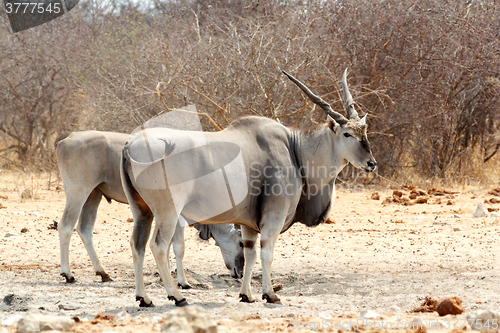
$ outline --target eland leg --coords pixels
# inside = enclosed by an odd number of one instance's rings
[[[136,290],[135,292],[136,300],[140,302],[139,307],[152,307],[154,306],[151,300],[147,295],[145,290],[143,274],[144,258],[146,245],[148,241],[151,229],[153,219],[153,215],[150,210],[142,209],[132,203],[130,206],[133,214],[134,222],[134,226],[131,240],[131,244],[134,267]]]
[[[76,281],[69,269],[69,247],[72,234],[77,223],[88,194],[85,193],[86,189],[81,189],[73,190],[65,188],[66,196],[66,202],[63,214],[58,225],[58,229],[60,244],[61,275],[66,279],[66,283],[72,283]],[[71,193],[77,193],[74,195]]]
[[[183,260],[185,252],[184,227],[179,223],[177,223],[176,226],[172,241],[173,248],[176,260],[178,286],[179,286],[183,289],[190,289],[192,288],[189,284],[186,277],[184,268],[183,264]]]
[[[265,299],[269,303],[281,304],[280,300],[276,295],[272,287],[271,276],[271,266],[273,259],[273,253],[275,244],[282,229],[283,223],[276,223],[276,221],[284,221],[284,217],[279,213],[269,212],[263,218],[261,234],[261,253],[262,275],[262,299]],[[266,223],[266,221],[270,222],[272,223]]]
[[[168,295],[168,300],[174,300],[176,306],[183,306],[188,305],[186,300],[178,290],[173,281],[170,271],[169,255],[170,247],[176,226],[178,217],[176,213],[166,213],[167,218],[164,218],[158,214],[155,215],[156,221],[156,225],[154,233],[150,243],[150,246],[152,251],[163,282]]]
[[[250,283],[252,275],[252,270],[257,258],[256,248],[256,244],[258,233],[251,229],[243,226],[241,227],[242,235],[242,239],[244,250],[244,260],[245,258],[243,279],[240,291],[241,302],[253,303],[255,300],[251,293],[251,287]]]
[[[82,209],[77,227],[77,231],[81,238],[85,246],[97,275],[101,276],[102,282],[106,282],[113,281],[103,267],[96,253],[93,241],[93,233],[98,209],[102,196],[102,195],[98,190],[94,189],[89,196]]]

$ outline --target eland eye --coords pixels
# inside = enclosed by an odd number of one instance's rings
[[[347,137],[351,137],[351,135],[349,133],[345,132],[343,135],[345,136],[343,137],[349,138]]]

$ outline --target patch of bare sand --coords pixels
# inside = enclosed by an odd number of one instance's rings
[[[438,320],[438,314],[409,314],[410,310],[421,304],[427,294],[441,299],[454,295],[461,298],[466,312],[482,309],[500,310],[500,286],[498,254],[499,217],[473,218],[472,214],[478,201],[492,198],[487,189],[462,188],[450,190],[453,194],[425,194],[428,203],[405,205],[406,200],[388,203],[385,199],[394,197],[393,190],[379,190],[379,200],[373,200],[372,192],[337,192],[333,213],[329,223],[310,229],[298,223],[280,237],[276,245],[273,266],[273,283],[284,285],[278,294],[284,305],[269,305],[262,302],[251,304],[240,303],[238,297],[240,281],[231,278],[225,268],[219,250],[213,243],[199,240],[196,231],[190,228],[186,232],[186,265],[189,279],[195,289],[182,291],[189,303],[201,305],[212,318],[230,330],[245,332],[262,331],[295,332],[299,329],[320,328],[324,331],[339,331],[332,323],[342,323],[359,318],[362,311],[373,310],[384,316],[384,320],[407,322],[418,316],[430,322]],[[98,214],[94,238],[98,255],[115,282],[104,283],[96,276],[82,243],[76,233],[72,237],[70,257],[71,268],[78,282],[67,286],[59,275],[59,243],[57,230],[49,229],[50,224],[61,217],[65,201],[64,192],[46,189],[46,183],[38,179],[33,199],[23,199],[15,175],[0,175],[0,242],[0,298],[12,293],[25,300],[22,310],[32,309],[81,317],[83,321],[72,329],[78,332],[94,332],[109,330],[120,332],[157,331],[160,327],[158,323],[167,311],[174,309],[156,275],[156,268],[151,252],[147,251],[144,273],[148,291],[157,307],[149,309],[139,309],[134,296],[134,279],[129,239],[133,224],[125,221],[132,216],[127,205],[102,201]],[[133,318],[119,323],[104,321],[93,324],[91,320],[99,313],[115,315],[125,309]],[[252,281],[254,296],[260,300],[261,266],[257,261]],[[23,311],[3,304],[0,321]],[[465,318],[465,314],[446,318],[450,321]],[[500,208],[500,204],[487,202],[485,207]],[[439,330],[451,331],[455,327],[440,325]],[[409,189],[397,198],[408,197],[412,193]],[[9,232],[18,235],[4,237]]]

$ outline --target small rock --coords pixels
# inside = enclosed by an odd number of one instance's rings
[[[386,197],[386,199],[381,203],[384,205],[386,205],[392,203],[393,201],[391,197]]]
[[[22,236],[20,235],[15,233],[9,232],[7,232],[4,237],[6,238],[11,237],[18,236]]]
[[[437,307],[436,311],[437,311],[440,316],[444,316],[449,314],[453,315],[457,315],[462,313],[466,310],[462,307],[462,301],[460,298],[456,297],[450,297],[441,301]]]
[[[500,313],[495,311],[489,310],[481,310],[473,313],[467,313],[466,317],[468,322],[473,330],[479,330],[493,328],[491,324],[500,322]]]
[[[418,198],[416,201],[415,199],[415,203],[420,204],[424,204],[428,202],[428,198],[426,197],[422,197]]]
[[[366,310],[368,311],[362,311],[360,315],[360,319],[383,319],[383,316],[376,312],[371,310]]]
[[[129,218],[125,221],[130,222],[134,222],[133,218]]]
[[[500,213],[499,213],[495,211],[494,211],[490,213],[490,217],[500,217]]]
[[[393,305],[389,307],[390,312],[395,313],[399,313],[401,312],[401,308],[400,307],[396,305]]]
[[[436,300],[429,296],[428,295],[425,299],[425,301],[418,307],[411,310],[410,312],[416,313],[421,312],[432,312],[436,311],[439,302]]]
[[[273,291],[276,292],[281,291],[283,289],[283,285],[281,284],[275,284],[277,285],[273,285]]]
[[[16,326],[21,318],[23,318],[23,315],[17,314],[10,317],[4,318],[1,322],[0,324],[3,326],[11,327],[12,326]]]
[[[59,304],[58,307],[59,309],[69,311],[76,310],[80,308],[81,308],[81,306],[74,304]]]
[[[457,232],[459,231],[463,231],[465,230],[461,227],[455,227],[454,226],[453,231]]]
[[[453,217],[456,218],[461,218],[461,216],[457,214],[454,214]]]
[[[21,199],[32,199],[33,197],[33,192],[29,189],[25,189],[21,194]]]
[[[477,218],[482,217],[486,217],[488,214],[485,208],[484,207],[484,203],[482,202],[478,202],[476,209],[473,214],[473,216]]]
[[[403,192],[398,190],[394,190],[392,195],[394,199],[395,198],[401,198],[403,196]]]
[[[161,329],[163,333],[183,332],[188,333],[216,333],[218,330],[217,323],[209,318],[204,312],[202,308],[194,305],[195,306],[188,306],[170,311],[167,315]]]
[[[127,311],[123,310],[122,312],[118,313],[115,317],[115,322],[119,322],[125,320],[130,319],[131,317],[129,313]]]
[[[71,317],[61,316],[56,316],[37,314],[31,314],[22,318],[19,322],[17,328],[16,333],[28,333],[52,330],[68,331],[74,326],[75,322]]]
[[[20,232],[23,233],[25,233],[29,231],[29,229],[25,227],[23,228],[22,228]]]
[[[371,194],[371,199],[374,200],[380,200],[380,196],[378,192],[375,192]]]

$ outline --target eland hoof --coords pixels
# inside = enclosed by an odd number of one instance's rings
[[[250,300],[247,295],[243,294],[240,293],[239,296],[241,298],[240,302],[249,303],[253,303],[256,301],[254,300]]]
[[[145,302],[144,298],[140,296],[136,296],[136,301],[139,301],[140,302],[139,307],[155,307],[152,301],[149,304]]]
[[[96,272],[96,275],[101,276],[102,283],[103,282],[112,282],[113,280],[110,276],[110,275],[104,272]]]
[[[276,304],[282,304],[280,300],[277,296],[271,297],[267,294],[263,294],[262,297],[263,300],[266,300],[267,303]]]
[[[69,284],[74,283],[76,281],[74,277],[73,276],[67,277],[69,276],[65,273],[61,273],[60,275],[66,279],[66,283]]]
[[[178,307],[183,307],[189,305],[186,299],[184,298],[178,301],[178,300],[174,298],[176,297],[170,296],[168,296],[168,299],[171,300],[175,301],[175,305]]]
[[[189,284],[183,285],[179,283],[178,282],[178,286],[182,288],[183,289],[192,289],[192,288]]]

